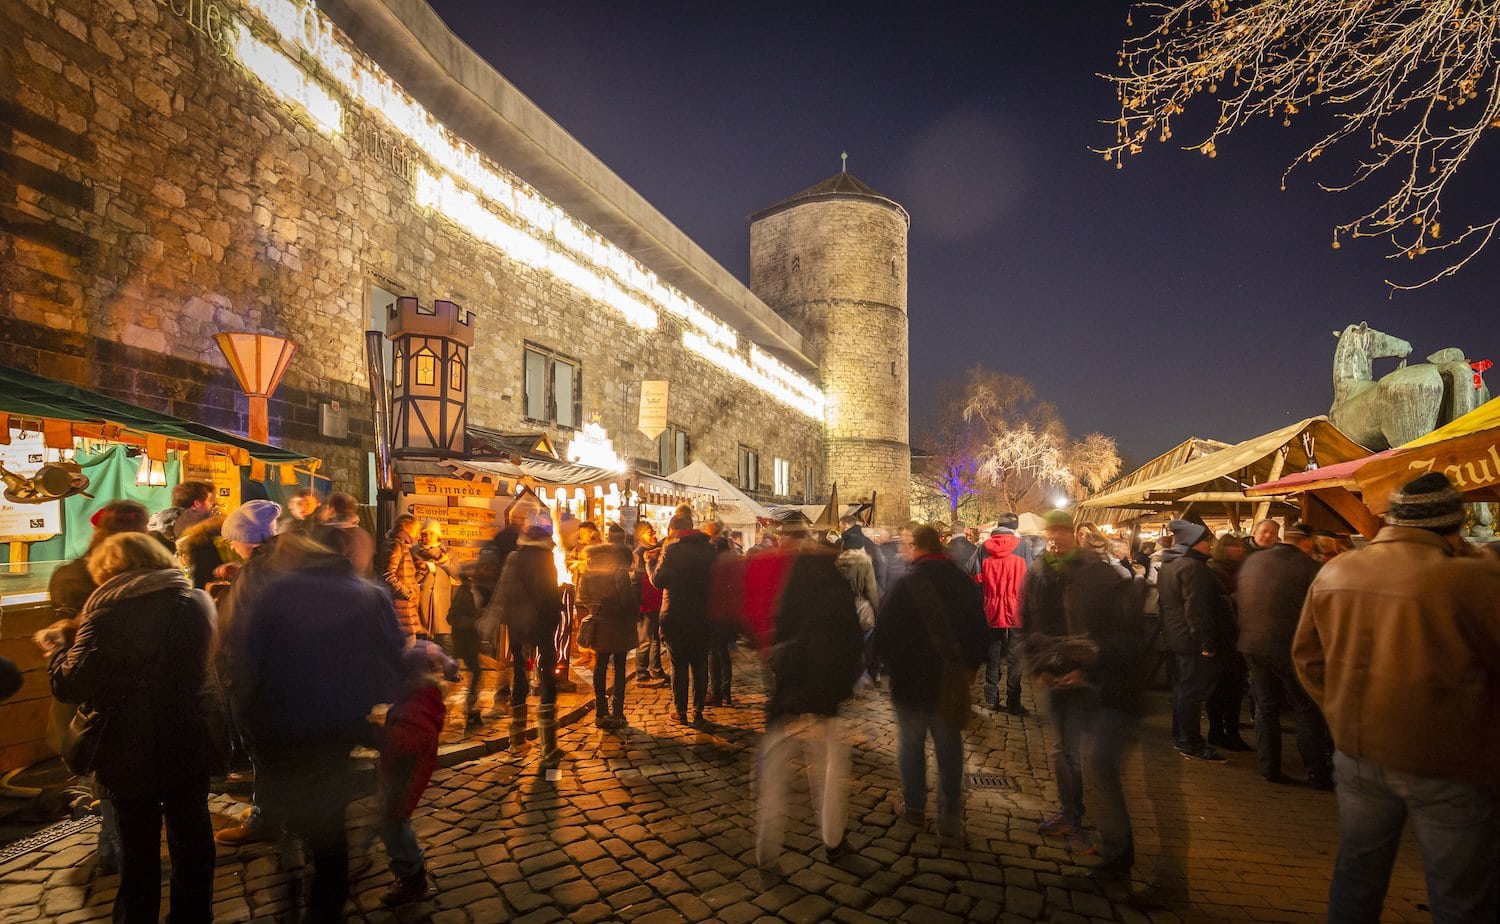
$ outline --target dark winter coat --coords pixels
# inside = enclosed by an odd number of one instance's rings
[[[212,580],[214,570],[227,561],[221,549],[221,532],[224,516],[215,516],[201,521],[182,531],[176,540],[175,549],[178,558],[187,570],[194,587],[202,589]]]
[[[207,715],[212,707],[207,679],[209,651],[212,639],[212,604],[202,591],[193,589],[184,575],[175,570],[127,572],[108,581],[92,596],[71,648],[54,655],[50,665],[52,689],[56,699],[106,713],[95,769],[105,795],[115,798],[138,798],[207,774],[211,765]]]
[[[1227,649],[1233,642],[1227,636],[1233,624],[1232,604],[1221,583],[1209,567],[1209,557],[1200,551],[1174,547],[1164,553],[1157,581],[1164,636],[1170,651],[1181,654],[1196,654],[1203,650],[1214,652]]]
[[[517,549],[521,530],[508,524],[481,548],[476,564],[474,575],[474,583],[479,595],[478,603],[482,612],[497,587],[507,559]]]
[[[535,644],[553,638],[562,621],[563,607],[551,540],[533,540],[521,539],[516,550],[508,556],[496,590],[488,604],[498,614],[498,623],[507,627],[512,646]]]
[[[709,615],[711,603],[713,567],[719,553],[714,550],[707,535],[694,529],[679,534],[678,539],[666,548],[651,575],[653,581],[663,592],[661,615],[661,629],[664,640],[670,645],[685,647],[707,645],[710,635]]]
[[[594,651],[603,653],[626,652],[637,645],[637,626],[639,604],[629,577],[631,553],[623,546],[606,543],[592,546],[585,551],[587,566],[581,577],[578,589],[578,602],[586,607],[595,627]]]
[[[1309,589],[1320,568],[1317,562],[1294,545],[1279,544],[1245,559],[1238,576],[1238,601],[1239,649],[1242,653],[1290,661],[1292,643]]]
[[[248,608],[237,611],[228,630],[226,668],[236,719],[261,749],[315,744],[352,745],[368,738],[371,729],[366,718],[374,704],[392,702],[398,690],[398,662],[405,640],[387,593],[380,586],[355,576],[344,557],[329,553],[307,557],[287,571],[275,571],[268,585],[251,599]]]
[[[834,715],[850,696],[863,667],[864,636],[858,621],[853,591],[839,571],[833,550],[809,549],[798,554],[792,564],[776,611],[769,664],[773,681],[767,704],[768,718],[805,714]]]
[[[479,633],[478,620],[481,610],[476,596],[477,588],[472,580],[467,580],[454,587],[451,607],[448,614],[451,636],[452,653],[454,658],[460,661],[466,661],[478,656],[479,651]]]
[[[967,574],[973,578],[977,578],[980,573],[979,548],[964,536],[959,535],[953,537],[946,546],[946,551],[949,557]]]
[[[1040,649],[1046,637],[1086,636],[1097,648],[1094,663],[1085,670],[1086,682],[1099,689],[1101,701],[1111,708],[1132,714],[1139,713],[1143,705],[1146,647],[1143,612],[1145,583],[1121,576],[1113,566],[1090,551],[1080,550],[1063,558],[1045,554],[1028,568],[1021,594],[1021,613],[1028,639]]]
[[[917,559],[883,597],[872,641],[875,652],[891,678],[891,698],[897,706],[929,711],[938,708],[945,671],[958,671],[971,682],[978,666],[985,661],[988,645],[988,629],[979,586],[945,555],[936,554]],[[956,712],[939,717],[950,722],[967,721],[968,703],[964,701],[962,716]]]
[[[418,625],[418,608],[421,592],[412,551],[412,540],[403,533],[393,530],[382,544],[376,559],[376,569],[389,590],[397,617],[403,631],[408,636],[415,635]]]
[[[864,551],[870,556],[876,572],[877,583],[883,591],[888,587],[888,582],[885,559],[876,543],[867,536],[859,525],[853,525],[841,533],[841,545],[844,550],[859,549]]]
[[[373,577],[373,566],[376,548],[373,536],[356,522],[346,524],[324,524],[313,531],[312,538],[348,559],[355,574],[361,577]]]

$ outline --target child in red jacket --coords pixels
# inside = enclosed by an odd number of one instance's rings
[[[399,699],[386,714],[380,759],[379,834],[384,843],[394,881],[380,899],[387,906],[425,899],[429,893],[425,864],[410,819],[436,767],[439,738],[445,721],[444,683],[458,680],[457,664],[432,642],[418,640],[402,655],[403,688]]]

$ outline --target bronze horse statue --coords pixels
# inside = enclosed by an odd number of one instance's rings
[[[1490,397],[1481,377],[1472,368],[1461,350],[1450,348],[1433,353],[1425,364],[1407,365],[1405,360],[1413,348],[1407,341],[1373,329],[1363,322],[1332,333],[1338,339],[1334,362],[1334,401],[1328,417],[1348,437],[1374,451],[1401,445],[1426,434],[1488,401]],[[1402,361],[1399,367],[1376,382],[1373,378],[1373,359],[1397,358]]]

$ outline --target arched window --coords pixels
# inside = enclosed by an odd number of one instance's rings
[[[464,389],[464,376],[465,374],[464,365],[461,359],[456,356],[450,363],[449,378],[449,388],[451,391],[460,392]]]
[[[392,387],[397,388],[402,387],[404,383],[405,357],[404,351],[398,346],[393,353],[392,374]]]
[[[424,346],[414,355],[413,380],[415,385],[422,386],[436,386],[437,372],[437,358],[430,349]]]

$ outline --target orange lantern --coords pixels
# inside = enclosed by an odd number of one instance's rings
[[[237,333],[224,332],[215,335],[214,339],[224,354],[240,385],[247,395],[249,412],[248,435],[250,439],[263,443],[268,442],[268,398],[276,389],[298,347],[288,339],[260,333]]]

